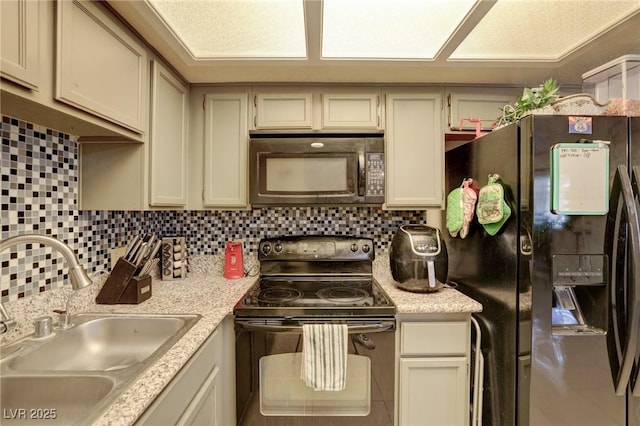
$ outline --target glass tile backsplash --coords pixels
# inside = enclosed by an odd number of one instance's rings
[[[383,211],[378,209],[359,207],[330,207],[268,208],[238,211],[82,211],[78,209],[79,160],[76,137],[3,115],[0,130],[2,137],[1,180],[1,238],[28,233],[40,233],[50,235],[64,241],[76,252],[81,263],[90,271],[106,269],[110,266],[109,249],[125,245],[131,235],[153,232],[159,236],[182,235],[186,237],[190,254],[214,255],[223,252],[226,241],[243,240],[245,253],[254,253],[261,238],[293,234],[328,234],[355,235],[374,238],[377,251],[386,251],[396,229],[403,223],[424,223],[424,211]],[[3,302],[28,296],[61,286],[68,278],[66,266],[59,255],[48,247],[22,246],[0,253],[0,280],[1,298]]]

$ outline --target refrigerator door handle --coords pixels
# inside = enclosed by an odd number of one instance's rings
[[[610,271],[610,307],[611,311],[607,336],[607,342],[611,369],[614,382],[615,394],[624,395],[631,378],[635,358],[637,351],[640,326],[640,288],[635,280],[628,280],[627,292],[624,291],[625,282],[619,278],[617,267],[628,264],[624,262],[619,266],[619,247],[624,251],[628,248],[632,253],[628,258],[630,270],[640,271],[640,257],[636,254],[640,253],[640,227],[630,178],[626,166],[620,165],[617,169],[613,184],[610,201],[611,205],[607,219],[606,233],[608,240],[606,244],[611,266]],[[626,315],[622,323],[619,322],[621,310],[626,303]],[[624,226],[629,241],[620,240],[620,234]],[[625,213],[626,223],[622,223],[623,208]],[[619,298],[620,294],[625,295],[627,303]]]
[[[630,270],[628,279],[631,284],[632,280],[636,289],[640,288],[640,250],[637,245],[632,244],[631,248],[630,259],[631,259]],[[633,198],[633,204],[636,211],[636,218],[640,213],[640,166],[634,166],[632,169],[632,176],[631,183]],[[635,362],[632,368],[630,386],[633,397],[640,397],[640,386],[637,381],[640,377],[640,366]],[[637,224],[637,227],[631,232],[635,232],[636,237],[635,238],[636,241],[640,240],[640,224]],[[638,348],[636,348],[636,352],[632,358],[637,359],[638,352]],[[636,298],[639,296],[636,292]]]

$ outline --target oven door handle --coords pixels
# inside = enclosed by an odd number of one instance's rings
[[[302,324],[288,325],[268,324],[263,321],[241,320],[236,319],[235,324],[248,331],[277,332],[281,332],[302,333]],[[395,321],[379,321],[379,322],[364,324],[352,325],[348,325],[348,334],[371,333],[381,332],[394,329],[395,327]]]

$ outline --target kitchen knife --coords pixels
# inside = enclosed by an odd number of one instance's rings
[[[134,245],[132,249],[127,258],[127,260],[133,263],[135,263],[135,259],[137,258],[137,254],[142,243],[143,243],[143,239],[139,238],[138,238],[137,242]]]
[[[135,235],[128,243],[126,247],[125,252],[123,257],[126,259],[128,259],[127,258],[134,246],[137,242],[139,238],[139,235]]]
[[[133,262],[136,267],[137,268],[141,266],[143,262],[143,260],[148,253],[149,251],[149,247],[147,243],[143,242],[140,247],[137,254],[136,255],[135,261]]]
[[[157,240],[155,244],[147,256],[144,256],[142,269],[138,275],[143,276],[144,275],[143,271],[146,269],[151,269],[151,263],[154,259],[162,244],[162,240]]]

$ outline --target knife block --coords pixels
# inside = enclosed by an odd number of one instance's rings
[[[138,304],[150,298],[152,294],[151,287],[152,280],[150,275],[146,275],[142,277],[132,277],[118,301],[119,304]]]
[[[96,298],[96,304],[136,304],[148,299],[151,295],[151,277],[147,275],[143,277],[133,277],[136,271],[136,266],[122,257],[120,257],[117,262]]]

